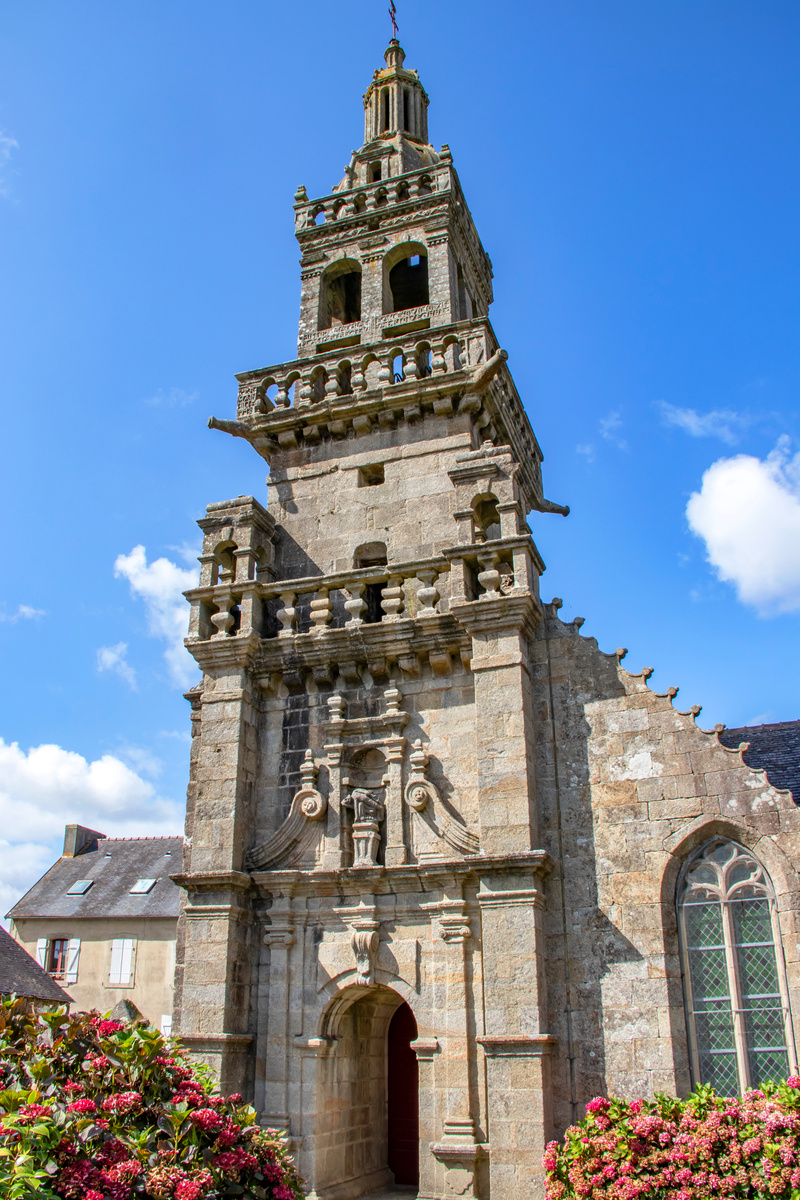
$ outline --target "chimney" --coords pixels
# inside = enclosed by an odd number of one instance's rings
[[[76,824],[66,825],[63,852],[63,856],[71,858],[78,855],[99,839],[105,838],[104,834]]]

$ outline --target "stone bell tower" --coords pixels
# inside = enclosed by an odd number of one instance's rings
[[[471,1196],[508,1200],[540,1194],[542,1149],[551,1132],[547,1076],[551,1042],[543,983],[542,880],[550,865],[538,833],[530,647],[543,616],[538,584],[543,565],[525,520],[530,510],[566,512],[542,498],[541,453],[488,317],[493,276],[447,148],[428,144],[426,92],[394,39],[364,97],[365,141],[330,194],[311,200],[301,186],[295,196],[295,229],[302,253],[298,358],[239,375],[237,418],[208,424],[247,441],[269,464],[269,504],[249,496],[211,505],[202,521],[201,580],[192,592],[189,647],[204,675],[191,694],[194,728],[176,1006],[179,1035],[220,1073],[222,1087],[251,1095],[265,1124],[286,1128],[313,1197],[346,1200],[393,1183],[418,1186],[419,1197]]]

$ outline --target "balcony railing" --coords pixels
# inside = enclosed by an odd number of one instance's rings
[[[463,371],[476,369],[496,352],[497,344],[488,321],[478,319],[429,330],[398,333],[387,327],[382,344],[342,346],[332,348],[311,358],[301,358],[240,376],[237,415],[239,419],[255,413],[279,415],[281,410],[307,408],[327,401],[335,403],[342,397],[365,398],[369,392],[381,392],[385,398],[386,390],[402,384],[416,384],[420,379],[453,376],[453,384],[463,383]],[[349,329],[357,331],[360,326],[341,326],[342,334]]]
[[[289,638],[298,635],[319,636],[331,629],[355,629],[368,625],[437,617],[455,603],[476,600],[496,600],[511,594],[538,594],[538,573],[544,567],[530,538],[523,536],[483,543],[456,547],[437,559],[369,567],[327,575],[275,581],[248,580],[195,588],[185,594],[192,604],[189,638],[193,642],[255,634],[265,638]]]

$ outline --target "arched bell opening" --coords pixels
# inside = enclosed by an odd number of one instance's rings
[[[359,322],[361,318],[361,294],[362,272],[361,264],[355,260],[344,258],[339,260],[325,272],[320,282],[318,329],[323,330]]]
[[[332,1040],[332,1051],[320,1061],[316,1144],[318,1169],[314,1184],[318,1192],[346,1187],[348,1195],[355,1197],[392,1185],[413,1187],[419,1180],[419,1137],[417,1060],[411,1045],[418,1033],[413,1011],[398,993],[385,985],[349,987],[332,1000],[322,1019],[322,1035]]]

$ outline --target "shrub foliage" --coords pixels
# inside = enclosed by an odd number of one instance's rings
[[[746,1197],[756,1200],[800,1200],[800,1077],[792,1076],[784,1084],[748,1091],[740,1098],[725,1099],[716,1095],[710,1087],[698,1087],[686,1101],[660,1095],[651,1101],[596,1098],[589,1103],[584,1121],[566,1130],[563,1144],[550,1142],[544,1157],[547,1200],[640,1200],[739,1200]]]
[[[254,1110],[243,1104],[240,1096],[215,1096],[209,1071],[186,1065],[177,1042],[169,1040],[145,1024],[123,1024],[94,1013],[69,1015],[63,1009],[39,1014],[27,1012],[24,1003],[11,997],[0,1002],[0,1195],[9,1200],[189,1200],[211,1200],[234,1196],[249,1200],[302,1200],[304,1192],[280,1134],[256,1126]]]

